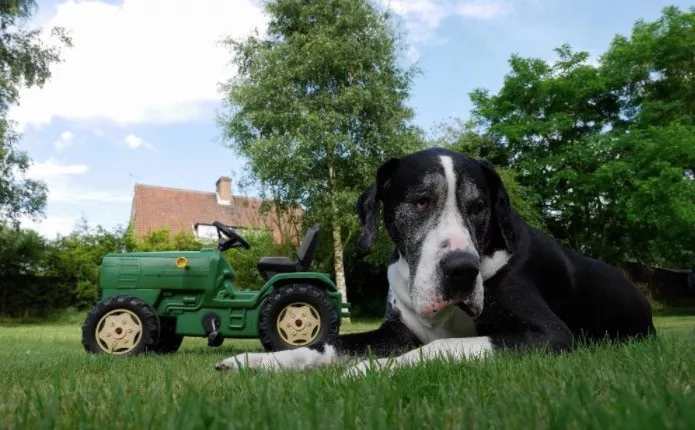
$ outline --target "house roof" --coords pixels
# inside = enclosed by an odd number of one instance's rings
[[[212,224],[215,220],[220,221],[235,228],[266,228],[272,230],[277,241],[281,236],[281,229],[277,227],[278,222],[272,211],[266,215],[261,215],[259,211],[263,200],[258,198],[244,196],[232,195],[231,204],[220,204],[216,193],[140,184],[136,184],[134,194],[131,212],[131,219],[136,237],[144,234],[167,227],[172,235],[182,232],[193,233],[194,224]],[[287,227],[288,223],[286,218],[281,220],[281,227]]]

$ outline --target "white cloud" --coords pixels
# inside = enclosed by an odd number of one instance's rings
[[[141,146],[144,141],[143,139],[133,134],[129,134],[124,140],[124,142],[129,148],[134,149],[135,149]]]
[[[56,188],[51,191],[50,200],[58,202],[83,203],[89,202],[112,203],[130,202],[133,197],[126,192],[118,193],[107,191],[86,191],[70,188]]]
[[[55,142],[55,146],[57,151],[60,151],[73,145],[73,141],[74,137],[73,133],[69,131],[64,131],[60,136],[58,140]]]
[[[82,164],[62,164],[51,158],[44,162],[37,162],[32,164],[28,170],[26,177],[44,181],[48,187],[48,202],[86,203],[87,202],[103,202],[107,203],[116,202],[127,202],[131,200],[131,195],[127,192],[115,192],[99,190],[87,189],[77,186],[71,184],[70,177],[82,175],[86,174],[89,170],[89,166]]]
[[[136,149],[142,147],[151,150],[156,151],[156,148],[151,144],[140,137],[131,133],[127,135],[123,141],[124,145],[131,149]]]
[[[65,236],[71,233],[76,225],[79,218],[61,216],[46,216],[48,217],[35,221],[28,218],[21,219],[21,228],[32,229],[38,232],[39,234],[48,239],[55,239],[58,234]]]
[[[409,39],[415,43],[419,43],[432,40],[434,36],[434,32],[448,13],[443,2],[435,0],[384,0],[390,9],[404,20]],[[409,56],[414,55],[412,46]]]
[[[490,19],[503,14],[509,10],[509,6],[505,4],[496,2],[476,1],[459,5],[456,9],[457,14],[465,18],[484,20]]]
[[[403,18],[412,43],[431,43],[439,40],[436,35],[436,30],[445,18],[457,15],[464,19],[489,20],[508,12],[510,8],[506,0],[382,0],[393,12]]]
[[[122,125],[136,123],[190,121],[200,116],[204,103],[220,101],[218,84],[232,76],[233,70],[229,64],[230,55],[226,48],[217,43],[226,36],[240,37],[249,34],[256,26],[263,32],[266,19],[254,0],[207,0],[203,6],[195,0],[126,0],[116,5],[100,1],[83,1],[69,0],[56,6],[56,14],[46,23],[46,27],[63,26],[70,30],[74,47],[63,50],[64,62],[54,65],[51,80],[42,88],[25,89],[20,96],[21,105],[12,110],[11,115],[21,128],[29,123],[40,127],[58,117],[71,120],[107,119]]]
[[[32,163],[27,174],[27,176],[33,179],[45,180],[72,175],[80,175],[86,173],[90,168],[84,164],[61,164],[52,158],[44,162],[36,162]]]

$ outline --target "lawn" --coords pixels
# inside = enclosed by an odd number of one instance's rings
[[[227,341],[219,348],[210,350],[202,339],[186,339],[180,353],[168,356],[145,356],[129,359],[87,355],[81,347],[79,323],[21,324],[3,323],[0,327],[0,428],[63,429],[99,428],[170,429],[263,428],[273,429],[388,428],[524,428],[645,428],[695,428],[695,316],[671,315],[655,319],[661,335],[653,341],[616,346],[588,347],[559,357],[533,353],[522,357],[504,356],[466,362],[438,362],[398,371],[391,376],[372,374],[357,380],[340,379],[342,368],[271,374],[250,372],[220,373],[213,370],[214,362],[245,350],[260,350],[258,341]],[[347,325],[345,331],[364,331],[375,325],[375,321]]]

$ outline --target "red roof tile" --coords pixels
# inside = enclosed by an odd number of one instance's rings
[[[195,223],[210,224],[216,220],[236,228],[263,228],[271,230],[276,241],[280,241],[283,231],[290,234],[292,238],[296,240],[297,232],[291,227],[287,217],[283,217],[280,221],[280,228],[273,210],[263,216],[259,212],[263,200],[258,198],[232,195],[232,205],[224,205],[218,204],[216,193],[156,186],[136,184],[131,211],[131,219],[136,237],[167,227],[172,235],[182,232],[193,233]],[[301,210],[296,213],[301,215]]]

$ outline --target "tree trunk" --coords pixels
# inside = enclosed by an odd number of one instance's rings
[[[336,203],[335,192],[335,176],[332,162],[329,166],[329,180],[333,230],[334,260],[334,269],[336,277],[336,286],[342,297],[342,302],[347,302],[347,295],[343,259],[343,249],[341,235],[339,211]],[[342,318],[343,323],[350,323],[350,317]]]

